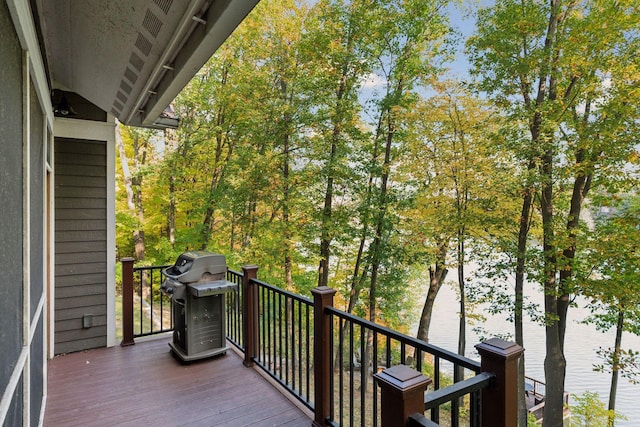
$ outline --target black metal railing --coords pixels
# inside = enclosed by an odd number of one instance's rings
[[[458,383],[469,377],[475,377],[481,370],[478,362],[374,323],[332,307],[326,310],[333,318],[334,332],[332,389],[334,394],[331,418],[336,425],[347,425],[376,426],[380,425],[380,393],[373,383],[372,374],[389,367],[401,364],[408,366],[432,378],[431,389],[438,391],[450,385]],[[449,413],[452,427],[459,424],[462,418],[464,422],[474,417],[476,402],[472,399],[462,412],[458,397],[455,395],[449,399],[424,408],[430,411],[431,420],[438,423],[442,413]]]
[[[281,289],[260,281],[251,279],[252,285],[256,287],[257,293],[258,326],[256,355],[254,359],[255,363],[285,388],[309,409],[313,409],[312,329],[313,321],[312,314],[313,302],[309,299]]]
[[[134,338],[164,333],[173,330],[173,323],[171,305],[171,298],[161,292],[160,287],[165,278],[162,271],[169,266],[147,266],[135,267],[133,270],[134,310],[133,318],[134,320],[134,327],[133,334]]]
[[[230,342],[240,350],[244,351],[243,319],[242,306],[242,287],[243,273],[233,270],[228,270],[226,279],[231,282],[235,283],[237,286],[237,290],[233,292],[229,292],[225,293],[226,303],[226,335],[229,342]]]
[[[163,270],[172,265],[164,265],[162,266],[141,266],[133,268],[133,292],[134,296],[133,313],[133,337],[136,338],[169,332],[173,330],[172,303],[171,297],[161,292],[160,287],[165,278]],[[226,279],[238,285],[238,291],[225,293],[227,311],[226,316],[226,329],[227,339],[239,349],[243,351],[244,343],[242,331],[242,273],[232,270],[228,270]]]

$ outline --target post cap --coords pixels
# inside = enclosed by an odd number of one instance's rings
[[[489,354],[507,359],[520,356],[524,352],[524,348],[517,344],[495,337],[474,346],[480,354]]]
[[[415,370],[405,365],[398,365],[386,369],[381,372],[374,374],[374,378],[378,381],[383,383],[400,391],[404,391],[423,386],[426,388],[432,381],[430,378]]]

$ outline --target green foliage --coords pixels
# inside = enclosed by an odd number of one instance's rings
[[[569,425],[572,427],[606,427],[610,425],[609,422],[610,418],[617,419],[623,419],[623,417],[611,410],[607,410],[605,405],[599,398],[598,393],[586,391],[581,395],[571,395],[575,403],[569,407],[571,413]]]
[[[482,275],[464,281],[475,302],[492,301],[494,311],[515,315],[511,279],[518,257],[518,230],[523,194],[534,191],[534,210],[528,230],[526,269],[528,280],[543,283],[549,272],[572,271],[550,295],[582,292],[605,305],[619,307],[614,297],[629,294],[634,257],[615,257],[616,249],[631,249],[633,240],[614,233],[623,223],[610,224],[597,233],[581,221],[569,227],[574,187],[594,206],[607,196],[633,193],[632,180],[640,162],[637,147],[639,116],[637,6],[632,2],[560,2],[564,13],[553,56],[544,44],[550,10],[546,2],[500,0],[478,12],[478,31],[466,42],[476,80],[471,84],[443,80],[443,64],[452,51],[444,1],[419,1],[263,0],[182,92],[172,105],[181,120],[180,129],[162,134],[126,128],[123,132],[124,153],[129,163],[135,207],[129,207],[121,161],[117,163],[117,241],[119,257],[135,254],[133,232],[145,232],[146,264],[170,264],[182,251],[203,248],[224,254],[232,269],[248,263],[260,265],[259,278],[306,295],[317,284],[322,242],[330,242],[329,285],[339,290],[335,304],[343,308],[353,301],[355,313],[366,316],[376,309],[379,322],[408,331],[424,298],[415,291],[429,282],[429,268],[439,262],[447,269],[472,261],[482,261]],[[543,186],[553,184],[552,235],[544,235],[540,212]],[[550,69],[555,79],[557,97],[535,102],[539,85],[549,83]],[[525,310],[534,321],[556,321],[559,317],[525,301]],[[552,175],[542,173],[542,154],[550,147],[554,162]],[[599,314],[592,319],[600,328],[612,323],[610,314]],[[587,176],[588,188],[576,188],[573,183]],[[541,119],[537,137],[532,136],[533,122]],[[559,256],[555,266],[546,265],[550,254]],[[554,250],[540,248],[546,236]],[[565,255],[566,248],[576,248],[576,257]],[[464,243],[467,251],[460,256],[458,243]],[[588,275],[597,264],[597,277]]]

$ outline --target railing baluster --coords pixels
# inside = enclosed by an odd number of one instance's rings
[[[265,314],[265,307],[267,307],[265,303],[265,291],[263,287],[258,287],[257,291],[259,300],[262,303],[259,303],[258,315],[259,329],[257,335],[258,335],[257,356],[258,360],[263,364],[265,360],[265,350],[266,342],[265,331],[267,327],[265,324],[266,319]]]
[[[373,374],[377,373],[378,369],[378,335],[377,331],[373,331],[373,343],[372,372]],[[378,395],[376,387],[374,383],[373,387],[372,400],[372,411],[373,427],[377,427],[378,423],[378,416],[377,418],[378,410]]]
[[[438,356],[434,356],[434,374],[433,378],[434,390],[440,390],[440,359]],[[434,407],[431,412],[431,420],[439,424],[439,407]]]
[[[385,354],[386,360],[386,366],[387,368],[391,367],[391,362],[392,364],[391,357],[391,338],[392,337],[388,336],[386,338],[386,356]]]
[[[292,361],[291,366],[291,370],[292,384],[293,390],[296,390],[296,364],[297,366],[296,359],[296,345],[295,343],[296,339],[296,335],[295,324],[296,326],[295,317],[295,300],[291,300],[290,307],[291,307],[291,311],[290,315],[291,321],[290,320],[291,326],[291,357]]]
[[[307,402],[311,401],[310,400],[311,390],[311,373],[309,368],[311,365],[311,350],[310,352],[311,344],[311,328],[309,327],[311,322],[310,316],[311,310],[309,305],[305,303],[306,316],[307,324],[306,331],[307,335],[306,339],[307,345],[307,366],[306,364],[307,370]]]
[[[453,399],[451,402],[451,427],[459,427],[459,419],[460,399]],[[461,367],[454,363],[453,370],[453,378],[454,384],[461,381]]]
[[[330,363],[329,372],[329,391],[331,404],[330,405],[330,411],[329,413],[330,419],[335,419],[334,390],[335,384],[335,380],[334,375],[335,369],[334,365],[335,363],[334,359],[333,352],[329,358]],[[333,332],[330,335],[330,344],[329,348],[334,350],[335,346],[335,338]],[[333,327],[334,321],[333,315],[329,315],[330,319],[329,323],[332,327],[332,332],[334,329]]]
[[[153,333],[154,331],[154,312],[153,308],[154,296],[153,288],[154,280],[154,270],[150,270],[149,280],[150,286],[150,298],[149,296],[150,302],[149,300],[150,308],[150,332]]]
[[[368,358],[372,356],[366,354],[368,350],[366,340],[365,328],[361,326],[360,329],[361,354],[360,371],[360,410],[361,426],[365,427],[366,408],[365,401],[366,396],[367,392],[367,380],[366,376],[368,373]]]
[[[139,295],[140,307],[139,311],[140,323],[140,332],[138,332],[142,335],[144,331],[143,324],[144,326],[143,317],[143,287],[144,275],[142,271],[139,271],[139,279],[138,283],[140,283],[139,290]]]
[[[344,359],[344,333],[340,336],[339,347],[339,389],[338,393],[339,397],[339,420],[342,425],[344,418],[344,409],[343,405],[344,399]],[[339,318],[339,331],[344,331],[344,320],[341,318]]]
[[[122,266],[122,318],[123,338],[121,342],[121,346],[126,346],[135,344],[134,340],[133,321],[134,310],[133,307],[133,296],[134,270],[133,266],[134,262],[134,258],[124,258],[121,260]]]
[[[298,357],[302,360],[303,356],[302,349],[302,318],[301,302],[297,300],[298,322],[299,327],[298,330]],[[299,394],[302,395],[303,393],[303,385],[302,376],[303,370],[302,363],[298,370],[298,381],[301,393]]]

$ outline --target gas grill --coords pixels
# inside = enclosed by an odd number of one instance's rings
[[[190,251],[180,255],[174,265],[164,270],[165,279],[161,287],[162,291],[172,298],[174,326],[173,339],[169,344],[173,353],[184,362],[188,362],[221,354],[227,351],[225,327],[225,293],[237,290],[237,285],[226,280],[227,265],[223,255],[202,251]]]

